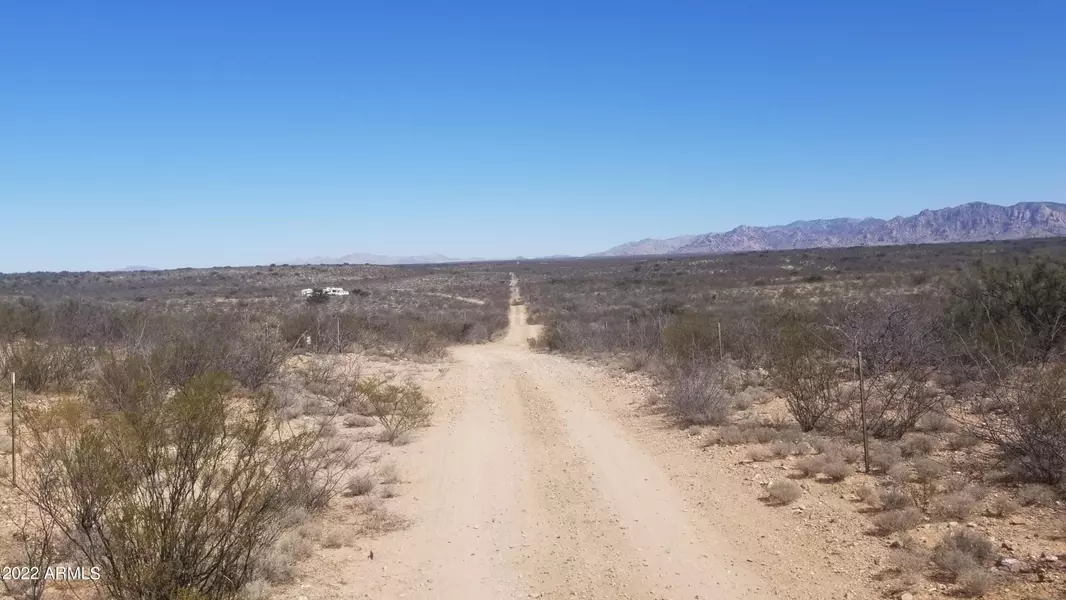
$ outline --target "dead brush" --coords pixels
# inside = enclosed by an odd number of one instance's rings
[[[944,536],[937,544],[934,549],[933,560],[937,566],[947,573],[956,578],[964,573],[986,567],[995,559],[996,546],[990,540],[981,533],[968,529],[962,528],[951,532]]]
[[[910,506],[902,509],[885,510],[874,517],[873,523],[877,531],[883,535],[911,530],[923,522],[923,516],[921,511],[915,507]]]
[[[770,502],[779,505],[787,505],[802,497],[803,491],[801,487],[794,482],[786,479],[779,479],[770,483],[766,488],[768,493]]]

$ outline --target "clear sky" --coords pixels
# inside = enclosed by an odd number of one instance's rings
[[[1066,3],[1058,0],[726,1],[524,0],[410,2],[130,1],[0,2],[0,271],[109,269],[132,265],[164,267],[257,264],[354,252],[494,257],[590,253],[627,241],[835,216],[888,217],[967,202],[1066,201]]]

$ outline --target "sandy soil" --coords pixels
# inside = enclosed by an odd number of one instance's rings
[[[357,546],[328,551],[302,567],[295,595],[310,598],[441,599],[574,598],[602,599],[863,598],[862,583],[805,554],[803,531],[790,511],[768,507],[733,473],[715,471],[717,462],[696,460],[692,445],[649,428],[649,420],[637,415],[644,402],[643,390],[599,367],[530,351],[526,340],[537,333],[526,321],[524,304],[510,306],[510,330],[495,343],[453,348],[449,370],[423,384],[438,402],[435,424],[391,456],[404,482],[395,485],[399,497],[388,500],[390,509],[410,519],[410,527],[357,542]]]

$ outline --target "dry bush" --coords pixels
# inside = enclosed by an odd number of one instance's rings
[[[821,473],[825,475],[828,479],[835,482],[839,482],[854,474],[854,468],[839,458],[831,458],[824,463],[821,469]]]
[[[848,373],[847,367],[840,363],[813,326],[797,323],[785,328],[781,333],[770,354],[771,371],[775,387],[783,391],[788,409],[804,432],[827,426],[842,408],[841,386]]]
[[[996,582],[996,578],[993,573],[985,569],[976,568],[965,571],[957,577],[957,581],[961,595],[968,597],[982,597],[992,590]]]
[[[216,373],[226,373],[248,389],[257,390],[273,377],[289,354],[289,350],[277,330],[263,322],[261,316],[230,311],[205,310],[182,315],[170,316],[158,329],[151,332],[150,339],[151,353],[150,360],[157,377],[177,388],[194,378]]]
[[[349,546],[351,542],[351,536],[347,531],[338,529],[331,529],[322,536],[321,543],[323,548],[330,549],[337,549]]]
[[[879,444],[873,446],[870,450],[870,466],[886,474],[896,465],[902,461],[902,452],[898,446],[887,444]]]
[[[772,502],[779,505],[786,505],[798,499],[802,496],[803,492],[801,487],[795,483],[786,479],[779,479],[770,483],[767,487],[768,494]]]
[[[911,530],[918,526],[923,520],[923,516],[921,511],[915,507],[911,506],[910,507],[899,509],[885,510],[874,517],[873,524],[880,533],[887,534]]]
[[[361,475],[348,481],[344,488],[343,495],[346,497],[355,497],[367,495],[374,489],[375,484],[372,478],[366,475]]]
[[[343,422],[346,427],[355,428],[363,428],[372,427],[377,424],[377,421],[371,417],[361,415],[353,414],[345,416]]]
[[[948,467],[942,463],[933,459],[923,457],[918,459],[913,462],[912,467],[913,479],[919,483],[935,483],[942,478],[948,473]]]
[[[956,301],[950,306],[949,321],[965,359],[959,369],[966,369],[974,384],[958,391],[977,417],[971,433],[995,446],[1008,466],[1023,478],[1053,484],[1063,479],[1066,469],[1066,366],[1062,361],[1066,345],[1066,272],[1063,263],[1040,259],[1010,264],[981,265],[978,274],[956,290]]]
[[[693,361],[673,370],[670,376],[669,387],[666,397],[674,415],[683,425],[720,425],[728,419],[729,398],[723,387],[720,366]]]
[[[276,584],[286,584],[295,580],[297,564],[311,557],[313,553],[313,532],[306,522],[307,517],[305,513],[297,513],[295,517],[291,517],[285,521],[285,530],[279,535],[277,540],[261,553],[254,566],[254,575],[260,580]]]
[[[961,432],[948,437],[948,448],[955,451],[967,450],[973,448],[981,443],[981,439],[972,433],[968,432]]]
[[[794,454],[802,454],[802,449],[799,444],[792,442],[781,440],[777,440],[770,445],[770,450],[773,455],[779,458],[786,458]]]
[[[898,487],[889,487],[878,492],[878,503],[883,510],[901,510],[914,507],[914,499],[908,494]]]
[[[1008,517],[1016,513],[1021,509],[1021,505],[1008,496],[1000,494],[994,497],[989,503],[987,511],[989,515],[999,518],[1003,518]]]
[[[401,529],[407,526],[408,521],[402,517],[384,508],[379,500],[371,498],[364,498],[358,503],[363,516],[360,526],[360,534],[371,536]]]
[[[738,427],[734,425],[730,425],[722,428],[718,431],[718,439],[716,443],[732,446],[744,444],[748,442],[748,435]]]
[[[83,564],[102,567],[106,574],[99,584],[116,599],[195,597],[206,599],[230,598],[252,579],[256,563],[284,532],[293,513],[323,505],[355,458],[325,446],[325,426],[297,432],[283,428],[275,418],[271,398],[263,394],[237,401],[227,378],[218,375],[192,378],[173,394],[147,393],[135,403],[92,420],[89,406],[71,401],[43,411],[30,411],[23,419],[26,429],[25,475],[18,490],[51,521]]]
[[[1059,498],[1059,494],[1054,491],[1050,486],[1039,484],[1028,484],[1021,487],[1018,492],[1018,496],[1019,500],[1023,506],[1031,506],[1054,507]]]
[[[892,301],[848,307],[834,319],[833,328],[846,340],[840,344],[842,359],[849,356],[853,361],[857,351],[861,352],[866,387],[865,404],[865,418],[867,429],[873,437],[899,439],[915,429],[920,419],[939,408],[939,397],[926,385],[942,363],[945,355],[944,344],[930,308],[918,305]],[[852,394],[849,399],[845,425],[852,431],[861,423],[858,394]]]
[[[822,472],[826,463],[825,456],[806,456],[794,462],[794,467],[806,477],[812,477]]]
[[[749,448],[746,454],[747,458],[753,462],[764,462],[774,457],[774,453],[768,448],[764,446],[754,446],[756,447]]]
[[[946,572],[957,578],[964,573],[985,567],[991,564],[995,557],[996,545],[982,534],[973,530],[962,528],[945,535],[934,548],[933,559],[934,563]]]
[[[878,487],[870,482],[866,482],[856,490],[856,495],[859,501],[867,505],[871,508],[876,510],[881,508],[879,493]]]
[[[1038,366],[1022,369],[1012,375],[997,375],[994,384],[986,388],[985,394],[994,401],[990,403],[972,403],[979,422],[970,431],[977,437],[994,445],[1006,463],[1022,478],[1052,484],[1062,481],[1066,471],[1066,363],[1046,367]]]
[[[90,367],[92,363],[91,352],[85,347],[63,343],[25,341],[0,345],[0,373],[16,373],[16,384],[20,387],[35,393],[48,391],[59,392],[71,391]]]
[[[898,580],[892,589],[894,596],[899,592],[914,588],[922,582],[922,574],[929,562],[930,556],[927,551],[911,549],[911,544],[907,543],[910,537],[905,533],[900,536],[903,550],[894,551],[891,555],[889,560],[898,576]]]
[[[955,430],[957,426],[950,416],[944,412],[937,410],[925,414],[918,422],[916,426],[918,430],[931,433],[944,432],[950,432]]]
[[[938,444],[937,440],[932,436],[925,434],[914,434],[904,438],[899,446],[904,457],[926,456],[936,451]]]
[[[416,428],[427,426],[432,415],[432,403],[415,383],[407,382],[401,385],[394,385],[380,378],[361,379],[357,385],[357,390],[361,394],[368,409],[368,415],[376,418],[384,428],[384,440],[392,443]]]
[[[977,504],[977,499],[970,493],[966,491],[959,491],[946,494],[933,498],[931,514],[941,520],[948,520],[963,521],[969,518]]]

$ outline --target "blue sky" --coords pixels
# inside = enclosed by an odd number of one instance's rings
[[[261,264],[301,257],[359,252],[497,257],[590,253],[630,240],[840,216],[891,216],[968,202],[1066,201],[1066,2],[1047,1],[660,1],[328,2],[93,2],[57,0],[0,4],[0,271],[105,269],[134,264],[162,267]]]

